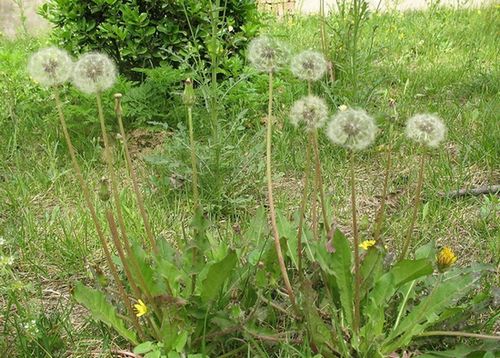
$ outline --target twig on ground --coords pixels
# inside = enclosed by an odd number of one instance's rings
[[[467,196],[477,196],[485,194],[493,194],[497,195],[500,194],[500,185],[485,185],[487,186],[482,186],[469,189],[464,188],[455,191],[445,192],[440,192],[438,196],[449,198],[457,198]]]

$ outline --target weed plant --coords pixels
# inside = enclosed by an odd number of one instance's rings
[[[470,348],[449,346],[451,355],[475,353],[494,354],[499,337],[489,334],[496,315],[491,313],[488,285],[478,286],[482,276],[493,268],[483,264],[466,264],[465,256],[456,257],[457,246],[440,248],[434,243],[439,234],[430,232],[425,221],[438,220],[442,214],[432,212],[431,189],[445,171],[437,166],[447,148],[430,139],[443,140],[441,120],[427,114],[414,117],[409,109],[398,114],[399,105],[390,105],[391,115],[397,113],[395,124],[370,107],[375,119],[362,110],[343,107],[325,121],[324,111],[340,98],[321,82],[310,85],[268,66],[286,51],[276,51],[275,40],[267,36],[260,57],[269,60],[262,76],[256,75],[255,103],[268,107],[264,130],[259,130],[260,123],[240,122],[244,130],[231,129],[227,137],[243,137],[248,128],[254,128],[256,144],[250,165],[257,173],[266,170],[266,184],[258,180],[251,188],[268,187],[256,200],[262,204],[247,221],[243,216],[236,227],[210,220],[211,212],[203,176],[209,168],[202,159],[215,148],[202,142],[191,85],[186,81],[183,99],[186,127],[174,135],[186,160],[186,179],[192,183],[191,195],[181,196],[182,208],[173,215],[175,223],[168,238],[158,231],[167,213],[147,204],[131,159],[128,134],[124,130],[120,95],[115,95],[114,110],[122,141],[113,149],[109,134],[110,93],[102,87],[84,99],[95,106],[84,109],[96,117],[101,129],[103,163],[94,159],[100,183],[88,177],[71,139],[83,134],[68,129],[65,117],[73,90],[59,84],[56,68],[75,70],[72,63],[66,69],[67,57],[52,48],[40,62],[44,79],[32,71],[33,77],[53,90],[61,128],[88,210],[78,212],[84,221],[72,227],[63,220],[54,221],[68,233],[61,250],[81,261],[90,253],[102,264],[91,269],[92,277],[81,277],[73,289],[73,297],[89,309],[94,318],[113,328],[124,340],[115,342],[122,347],[135,346],[134,353],[152,357],[268,355],[285,356],[359,356],[374,357],[445,348],[435,342],[447,336],[469,337],[481,342]],[[37,355],[56,354],[62,349],[60,323],[68,320],[41,315],[34,322],[40,333],[26,325],[35,317],[26,308],[4,320],[27,338],[19,340],[19,351]],[[359,213],[365,193],[358,184],[370,174],[360,170],[378,133],[375,149],[387,154],[375,192],[383,194],[371,227]],[[398,179],[415,188],[406,216],[396,225],[392,215],[385,215],[390,187]],[[282,168],[296,169],[303,182],[294,203],[275,195]],[[88,211],[100,241],[100,251],[76,239],[79,226],[88,226]],[[99,73],[107,75],[104,58],[97,57],[86,72],[95,84]],[[404,177],[393,168],[419,160],[419,166]],[[490,221],[496,206],[494,197],[484,204],[484,219]],[[471,315],[489,311],[490,318],[481,324],[471,325]],[[291,130],[279,120],[289,111],[297,129]],[[220,149],[221,160],[236,153],[226,142]],[[25,206],[24,196],[11,191],[12,205]],[[442,116],[452,136],[457,136],[452,116]],[[17,281],[12,265],[7,261],[1,272]],[[25,300],[8,285],[11,303]],[[350,209],[340,210],[342,196],[350,197]],[[486,145],[484,161],[488,164],[495,149]],[[19,162],[14,142],[10,142],[8,154]],[[482,232],[491,236],[491,223],[481,222]],[[131,192],[122,186],[121,174],[131,181]],[[233,88],[230,97],[238,91],[251,94],[250,88]],[[283,88],[299,83],[289,94]],[[350,225],[346,225],[342,212],[347,212]],[[328,140],[345,148],[328,146]],[[403,126],[400,118],[411,117]],[[231,158],[233,167],[241,158]],[[294,105],[288,96],[299,98]],[[10,350],[8,340],[1,345]],[[40,91],[32,85],[28,91]],[[234,179],[224,179],[221,186]],[[337,163],[332,169],[331,158]]]

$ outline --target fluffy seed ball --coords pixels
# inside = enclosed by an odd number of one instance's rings
[[[324,57],[321,53],[314,51],[307,50],[301,53],[296,56],[292,59],[291,66],[292,71],[295,76],[300,79],[308,81],[316,81],[322,78],[326,72],[327,68],[327,63]]]
[[[114,62],[106,55],[99,53],[89,53],[80,57],[75,66],[73,76],[73,84],[81,91],[89,94],[101,92],[113,86],[116,80],[117,72]]]
[[[322,127],[328,116],[328,109],[324,100],[316,96],[311,95],[302,98],[295,102],[291,109],[290,118],[292,124],[297,127],[303,123],[308,131]]]
[[[331,120],[327,128],[327,135],[334,144],[340,145],[352,150],[362,150],[372,144],[375,139],[377,128],[374,119],[367,114],[364,110],[359,110],[349,109],[337,113]]]
[[[444,139],[446,135],[446,127],[442,121],[437,116],[429,114],[417,114],[408,120],[406,128],[406,133],[407,137],[420,144],[430,147],[437,147]]]
[[[43,86],[48,87],[56,86],[62,84],[68,80],[71,74],[73,67],[73,62],[69,54],[64,50],[54,47],[48,47],[40,50],[32,55],[28,63],[28,71],[32,79],[38,82]]]
[[[285,44],[280,41],[274,39],[266,36],[261,36],[254,39],[250,42],[248,49],[248,59],[254,68],[261,72],[276,72],[278,71],[289,63],[290,52]]]

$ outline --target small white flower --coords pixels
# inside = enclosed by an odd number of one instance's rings
[[[321,53],[314,51],[309,50],[300,53],[292,59],[291,65],[291,69],[294,75],[300,79],[308,81],[316,81],[322,78],[326,72],[327,68],[327,63],[324,57]]]
[[[31,337],[37,337],[39,333],[39,330],[36,324],[36,321],[34,320],[30,320],[22,325],[23,328],[26,334]]]
[[[316,96],[311,95],[302,98],[295,102],[291,110],[290,117],[291,122],[294,126],[298,127],[301,123],[305,124],[307,130],[321,128],[325,122],[328,116],[328,109],[324,100]]]
[[[5,245],[5,241],[6,242],[4,238],[5,237],[0,236],[0,246],[1,246]]]
[[[280,41],[266,36],[260,36],[251,41],[248,48],[248,59],[254,68],[261,72],[277,72],[289,63],[289,59],[290,53],[286,45]]]
[[[417,114],[408,120],[406,128],[406,133],[407,137],[420,144],[430,147],[437,147],[444,139],[446,135],[446,127],[439,117],[431,114]]]
[[[374,119],[367,114],[364,110],[360,110],[348,109],[348,110],[337,113],[332,119],[328,125],[327,130],[327,135],[334,144],[340,145],[352,150],[361,150],[367,148],[375,139],[377,128]]]
[[[115,64],[107,55],[99,53],[89,53],[80,57],[78,61],[76,62],[73,75],[73,84],[80,90],[85,93],[92,94],[101,92],[113,86],[116,80],[117,72]]]
[[[339,111],[345,111],[349,108],[345,105],[341,105],[338,107]]]
[[[0,256],[0,267],[5,266],[12,266],[14,263],[14,257],[12,256]]]
[[[48,47],[50,48],[45,48],[38,51],[32,55],[28,63],[28,71],[32,79],[34,80],[44,87],[50,87],[59,85],[69,80],[73,66],[73,62],[69,54],[64,50],[54,47]]]

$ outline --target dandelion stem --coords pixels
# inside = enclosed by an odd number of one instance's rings
[[[313,189],[312,213],[312,224],[313,236],[314,240],[319,240],[318,227],[318,193],[319,187],[318,189],[317,171],[317,167],[315,167],[315,173]],[[311,146],[314,152],[314,143],[313,132],[309,132],[309,137],[308,150],[311,151]]]
[[[386,200],[388,188],[388,184],[392,165],[392,147],[389,143],[386,154],[386,164],[384,176],[384,180],[381,201],[376,217],[375,227],[374,234],[374,239],[377,243],[380,238],[380,234],[384,217],[385,211]]]
[[[112,212],[108,209],[106,212],[106,216],[111,233],[112,238],[115,245],[117,249],[119,257],[122,262],[125,273],[132,289],[136,297],[141,297],[139,289],[136,285],[127,262],[123,249],[122,245],[121,245],[117,228]],[[132,309],[132,314],[134,326],[139,332],[143,335],[142,329]]]
[[[297,243],[298,255],[298,265],[299,275],[302,281],[303,278],[302,265],[302,243],[303,227],[305,216],[305,211],[306,207],[309,181],[310,171],[310,150],[309,146],[306,146],[306,159],[304,173],[304,181],[303,194],[301,203],[298,230],[297,239],[298,245]]]
[[[273,235],[274,239],[277,256],[281,272],[289,298],[294,308],[299,312],[299,311],[296,305],[295,295],[291,286],[283,256],[280,242],[280,238],[277,226],[273,195],[272,170],[271,160],[272,148],[272,121],[273,123],[272,114],[273,92],[273,73],[269,71],[269,95],[267,123],[266,146],[266,173],[267,179],[269,208]]]
[[[353,235],[354,247],[354,260],[355,258],[354,267],[355,274],[354,311],[354,332],[358,333],[360,325],[360,288],[361,282],[360,267],[359,246],[359,242],[357,222],[356,194],[355,187],[355,155],[353,150],[351,150],[351,156],[350,160],[351,168],[351,196],[352,218]]]
[[[86,184],[80,167],[76,157],[76,153],[69,134],[58,90],[54,90],[56,105],[61,125],[68,149],[76,175],[83,193],[84,199],[91,215],[92,220],[94,223],[98,237],[104,252],[106,260],[121,297],[126,306],[133,323],[137,319],[133,310],[132,304],[119,277],[117,269],[112,260],[106,239],[101,225],[97,216],[95,208],[92,202],[89,190]],[[141,334],[140,330],[137,331]]]
[[[191,159],[192,171],[192,183],[193,195],[195,211],[199,210],[201,207],[198,188],[198,180],[197,161],[195,149],[194,132],[193,128],[192,111],[192,107],[187,105],[187,112],[189,133],[190,143]]]
[[[153,302],[152,296],[149,292],[137,260],[132,251],[130,242],[127,234],[122,212],[120,199],[118,191],[116,176],[113,166],[112,159],[112,154],[109,142],[108,134],[106,129],[102,104],[100,93],[97,93],[96,96],[98,111],[102,135],[104,143],[104,156],[108,169],[111,185],[111,190],[116,209],[119,227],[126,251],[132,263],[143,288],[145,294],[150,302]]]
[[[446,336],[465,337],[482,339],[500,341],[500,336],[498,335],[490,335],[473,333],[456,331],[427,331],[429,332],[424,332],[419,334],[418,336],[422,337],[439,336]]]
[[[156,243],[153,236],[151,226],[149,220],[148,215],[145,209],[143,197],[140,191],[139,187],[136,173],[133,167],[129,150],[127,137],[123,126],[121,100],[121,94],[115,94],[115,111],[123,143],[125,157],[126,161],[132,181],[134,193],[135,193],[140,213],[142,217],[145,228],[146,234],[155,254],[158,255],[159,253]]]
[[[323,218],[326,234],[330,230],[330,226],[328,222],[326,207],[326,203],[323,184],[322,177],[321,163],[320,159],[318,141],[318,136],[316,128],[313,132],[313,145],[315,160],[316,169],[315,170],[317,185],[319,189],[319,192]]]
[[[420,206],[421,200],[421,194],[423,183],[424,178],[425,158],[425,153],[422,153],[420,157],[420,166],[417,185],[413,206],[414,209],[413,212],[410,225],[405,239],[403,248],[401,254],[399,258],[401,260],[406,258],[411,241],[413,232],[418,214]]]
[[[120,259],[123,265],[124,269],[126,275],[128,280],[130,281],[130,285],[136,297],[141,297],[140,291],[134,281],[126,258],[119,238],[119,234],[117,228],[113,215],[110,209],[107,209],[105,213],[106,217],[113,241],[115,245]]]

